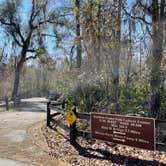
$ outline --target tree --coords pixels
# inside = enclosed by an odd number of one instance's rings
[[[77,57],[76,55],[77,63],[77,68],[80,68],[81,67],[81,63],[82,55],[81,56],[82,52],[81,40],[81,36],[80,32],[81,34],[80,21],[80,0],[75,0],[75,11],[76,17],[75,15],[76,19],[76,41],[77,49],[76,47],[77,51]]]
[[[5,45],[4,47],[0,49],[0,65],[3,60],[5,56],[4,49],[5,49]]]
[[[19,57],[18,55],[17,58],[15,69],[15,76],[12,97],[13,98],[18,94],[18,90],[20,78],[20,73],[23,67],[23,64],[28,60],[37,58],[40,54],[44,53],[44,49],[41,47],[40,42],[33,43],[36,41],[40,38],[41,40],[42,36],[40,36],[40,35],[44,25],[46,25],[46,23],[54,23],[57,21],[54,15],[52,18],[52,16],[46,15],[46,10],[48,6],[48,0],[44,1],[42,1],[32,0],[32,5],[29,16],[26,20],[26,26],[23,22],[21,15],[21,13],[19,13],[20,1],[18,0],[16,1],[8,0],[1,4],[1,7],[2,5],[0,12],[0,22],[5,31],[8,36],[12,38],[13,42],[15,42],[16,45],[20,51]]]
[[[102,29],[101,24],[101,3],[99,0],[97,3],[97,51],[98,49],[97,54],[97,68],[99,72],[101,68],[101,27]]]
[[[109,1],[99,0],[97,1],[89,0],[85,5],[83,14],[84,18],[83,24],[84,30],[83,28],[84,36],[84,41],[86,41],[87,49],[88,47],[87,52],[90,54],[93,59],[97,73],[99,74],[102,70],[108,70],[111,74],[112,80],[111,95],[112,99],[111,102],[113,103],[114,107],[114,113],[115,111],[119,113],[120,108],[118,103],[119,103],[118,99],[119,95],[119,63],[121,39],[121,18],[122,0],[111,2],[113,1]],[[107,65],[109,69],[108,69],[103,65]]]
[[[119,94],[119,59],[121,51],[120,52],[121,43],[120,45],[121,39],[121,14],[122,4],[122,0],[117,1],[119,2],[114,1],[114,5],[116,5],[117,2],[117,12],[116,17],[115,28],[113,30],[113,38],[114,44],[112,54],[112,86],[112,99],[114,106],[114,112],[115,112],[119,113],[120,111],[119,100],[118,102]]]
[[[150,34],[152,41],[152,53],[150,62],[151,62],[150,84],[151,91],[150,108],[150,116],[153,117],[159,117],[160,111],[160,98],[161,92],[160,88],[161,84],[161,65],[163,57],[163,44],[164,38],[163,40],[164,26],[164,22],[166,18],[165,9],[165,0],[148,0],[150,1],[137,0],[134,4],[132,9],[132,13],[134,14],[130,14],[124,9],[127,15],[134,19],[140,20],[146,26],[148,31]]]
[[[165,2],[165,0],[160,0],[162,1],[157,0],[153,0],[152,3],[151,7],[152,7],[151,13],[152,21],[152,42],[153,40],[152,49],[152,58],[151,75],[151,79],[150,84],[151,88],[151,92],[150,111],[150,115],[157,118],[159,116],[160,110],[160,106],[161,100],[160,102],[161,88],[160,90],[161,82],[161,64],[163,56],[163,38],[164,26],[164,22],[166,18],[166,16],[164,12]]]

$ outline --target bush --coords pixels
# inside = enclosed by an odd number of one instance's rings
[[[67,106],[65,107],[70,107],[74,105],[78,107],[81,111],[86,112],[91,112],[94,105],[98,102],[102,100],[106,97],[106,94],[104,90],[99,87],[95,86],[87,86],[89,85],[82,87],[78,87],[73,91],[66,95],[65,99],[67,102]]]
[[[166,110],[165,112],[166,108],[166,90],[163,90],[161,94],[161,103],[160,116],[159,118],[162,119],[166,119]]]
[[[134,113],[136,114],[143,111],[144,111],[146,115],[149,109],[148,102],[148,94],[147,90],[143,89],[133,88],[125,89],[123,86],[121,89],[120,100],[119,98],[120,102],[120,103],[122,110],[124,114],[129,113]]]

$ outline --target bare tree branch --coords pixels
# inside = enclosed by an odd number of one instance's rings
[[[56,35],[49,34],[43,33],[40,35],[45,36],[52,37],[56,38],[58,36]]]
[[[21,39],[22,43],[24,43],[24,38],[21,32],[20,25],[18,23],[17,30],[18,34]]]
[[[147,21],[142,17],[134,16],[130,13],[127,11],[125,7],[123,7],[123,9],[126,15],[133,19],[137,19],[142,21],[143,22],[148,25],[151,25],[151,23]]]
[[[8,22],[5,22],[1,17],[0,20],[1,24],[8,25],[8,26],[12,26],[12,24]]]
[[[24,39],[22,33],[21,35],[20,25],[12,22],[13,21],[9,22],[5,22],[2,18],[0,20],[1,24],[8,26],[12,26],[14,28],[15,32],[12,31],[11,34],[13,37],[15,41],[18,45],[22,47],[23,45]],[[17,38],[15,33],[16,31],[21,40],[21,43]]]
[[[149,7],[143,4],[142,0],[137,0],[138,5],[143,8],[144,13],[149,14],[147,15],[151,15],[153,11],[152,10],[152,5],[149,6]]]
[[[30,56],[25,59],[25,61],[27,61],[31,59],[35,59],[40,55],[38,54],[33,55],[35,56]]]
[[[35,8],[35,0],[32,1],[32,6],[30,18],[28,22],[29,24],[30,29],[32,29],[33,25],[33,22],[35,18],[34,12]]]
[[[36,49],[27,49],[27,52],[31,52],[32,53],[36,52]]]
[[[16,34],[14,33],[16,32],[11,32],[11,34],[15,42],[21,47],[23,47],[23,44],[21,43],[20,42],[17,38]]]

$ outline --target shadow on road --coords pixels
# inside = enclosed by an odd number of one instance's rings
[[[46,102],[21,102],[19,106],[15,108],[17,110],[15,111],[22,112],[45,112],[46,110]]]

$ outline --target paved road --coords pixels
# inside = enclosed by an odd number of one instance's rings
[[[28,164],[27,164],[13,160],[8,159],[0,158],[0,166],[33,166]]]
[[[8,112],[0,113],[0,157],[3,158],[8,158],[17,160],[34,165],[39,165],[50,166],[54,165],[58,166],[63,165],[68,165],[68,164],[58,161],[50,157],[46,148],[41,149],[32,139],[33,138],[38,138],[37,132],[38,134],[39,130],[38,125],[35,130],[34,126],[37,124],[41,124],[39,122],[44,120],[46,117],[46,104],[42,102],[46,101],[45,100],[41,98],[34,98],[32,99],[24,100],[24,104],[19,108],[17,112]],[[0,162],[12,162],[14,161],[0,159]],[[46,147],[46,144],[42,143],[43,147]],[[15,164],[14,166],[19,163],[14,163]],[[41,141],[44,137],[39,142],[43,142]],[[4,164],[5,166],[8,164]],[[33,128],[32,130],[30,129]]]

